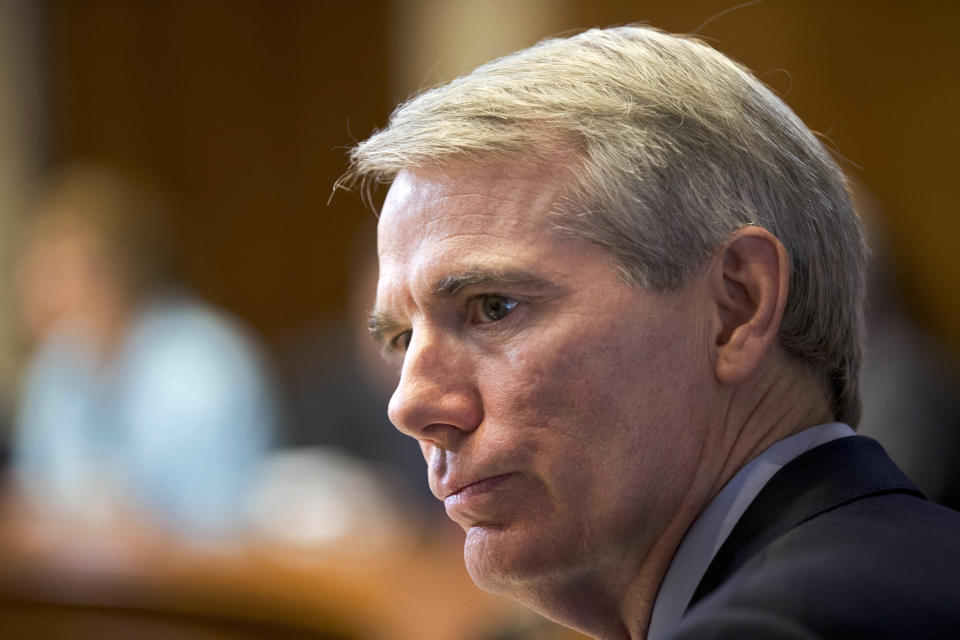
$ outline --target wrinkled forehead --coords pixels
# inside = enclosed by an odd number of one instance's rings
[[[419,169],[402,171],[395,180],[385,201],[378,226],[378,253],[380,265],[379,300],[391,290],[404,289],[419,282],[433,282],[459,270],[515,268],[519,263],[534,264],[538,256],[550,255],[559,240],[553,219],[565,190],[565,184],[556,178],[561,172],[539,163],[513,162],[495,166],[448,165],[441,169]]]
[[[389,254],[416,247],[418,243],[465,234],[501,234],[521,231],[528,236],[547,233],[552,226],[549,217],[556,211],[563,194],[565,183],[558,178],[566,172],[546,163],[523,160],[506,160],[502,162],[489,161],[482,163],[454,162],[439,168],[420,168],[401,171],[392,184],[382,210],[378,226],[378,251],[382,259]]]

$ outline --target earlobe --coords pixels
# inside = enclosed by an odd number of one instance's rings
[[[762,228],[751,226],[736,231],[718,249],[710,268],[710,283],[716,305],[715,328],[715,374],[720,382],[730,385],[737,385],[746,381],[760,368],[771,348],[775,345],[786,303],[789,286],[789,259],[785,248],[773,234]]]

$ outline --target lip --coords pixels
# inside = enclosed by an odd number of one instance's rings
[[[486,476],[476,480],[466,482],[458,485],[454,485],[455,488],[446,493],[444,500],[445,502],[458,498],[462,499],[480,495],[491,491],[514,473],[505,473],[490,476]]]

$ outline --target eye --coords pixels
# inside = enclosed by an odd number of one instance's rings
[[[518,301],[499,295],[484,295],[474,298],[473,303],[476,314],[475,322],[484,323],[491,323],[499,321],[507,315],[519,304]]]
[[[391,350],[403,353],[406,352],[409,347],[412,335],[412,330],[407,330],[397,335],[391,340],[389,345]]]

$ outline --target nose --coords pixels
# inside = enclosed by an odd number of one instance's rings
[[[446,336],[428,329],[421,329],[414,333],[405,355],[399,383],[389,403],[388,414],[394,425],[401,431],[417,439],[423,444],[431,444],[446,450],[456,450],[466,437],[479,426],[483,418],[483,402],[474,378],[474,368],[467,347],[452,336]]]

